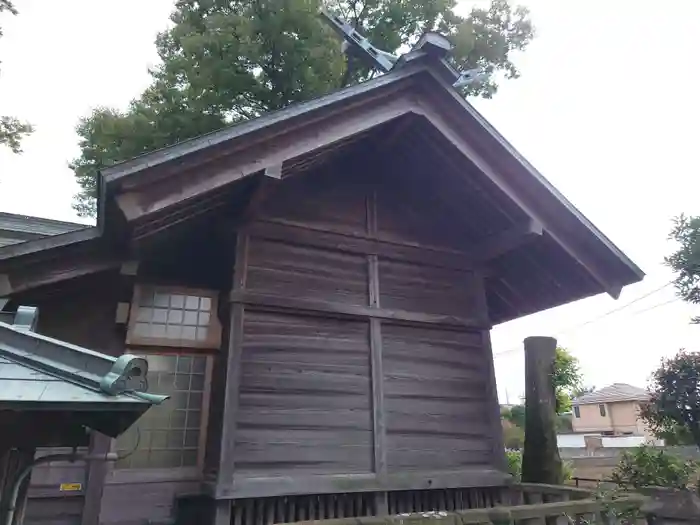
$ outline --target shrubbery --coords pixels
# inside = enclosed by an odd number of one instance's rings
[[[522,452],[518,450],[510,450],[506,451],[509,473],[513,476],[515,481],[521,481],[522,467]],[[564,461],[562,464],[562,473],[564,481],[569,480],[573,477],[573,466],[570,462]]]
[[[696,483],[700,464],[693,460],[687,460],[667,452],[662,449],[651,446],[642,446],[632,451],[625,452],[612,475],[612,480],[624,488],[657,487],[675,488],[680,489],[689,487]]]

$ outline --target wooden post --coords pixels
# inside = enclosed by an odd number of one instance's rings
[[[556,431],[556,399],[552,376],[555,359],[556,339],[549,337],[529,337],[524,340],[525,356],[526,406],[525,425],[525,441],[522,465],[522,481],[532,483],[559,484],[563,482],[561,461],[557,444]]]
[[[81,525],[98,525],[100,522],[100,514],[102,507],[102,500],[107,473],[112,469],[112,464],[106,461],[86,461],[86,483],[84,504]],[[111,451],[113,441],[109,436],[93,431],[90,437],[89,454],[93,456],[104,456]]]

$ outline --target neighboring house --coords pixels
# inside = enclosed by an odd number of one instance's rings
[[[493,505],[510,482],[503,443],[490,340],[491,326],[604,292],[617,298],[623,286],[640,281],[644,274],[545,179],[452,87],[455,77],[440,54],[415,48],[389,72],[373,80],[106,168],[100,177],[97,226],[0,249],[0,296],[42,308],[38,331],[113,355],[125,352],[148,356],[153,390],[173,396],[112,444],[125,458],[90,479],[94,496],[84,504],[94,513],[82,524],[137,525],[176,520],[180,523],[252,525]]]
[[[650,435],[644,423],[639,416],[640,403],[648,400],[649,396],[646,390],[623,383],[616,383],[597,391],[586,394],[573,400],[573,432],[599,433],[605,436],[629,435],[634,436],[646,436]]]
[[[23,242],[52,236],[86,228],[89,226],[83,224],[67,222],[15,214],[0,212],[0,247]]]

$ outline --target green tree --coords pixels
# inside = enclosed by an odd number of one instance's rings
[[[21,140],[33,131],[32,126],[13,117],[0,115],[0,146],[5,146],[15,153],[21,153]],[[4,12],[8,12],[13,15],[17,15],[17,11],[9,0],[0,0],[0,15]],[[3,35],[2,30],[0,27],[0,37]]]
[[[556,394],[556,410],[558,415],[571,410],[571,400],[574,393],[581,388],[581,384],[582,378],[578,359],[572,355],[569,351],[561,347],[557,347],[555,357],[554,372],[552,378]]]
[[[505,420],[522,429],[526,428],[525,427],[525,409],[524,405],[515,405],[511,407],[501,409],[501,417]]]
[[[700,304],[700,217],[690,217],[682,214],[675,218],[670,238],[676,242],[678,246],[677,250],[665,259],[665,263],[675,271],[677,275],[674,280],[674,284],[680,297],[685,301],[694,304]],[[700,323],[700,317],[695,317],[690,320],[695,324]]]
[[[171,17],[172,27],[158,36],[156,46],[162,63],[151,71],[152,85],[124,111],[100,107],[79,122],[77,129],[82,154],[70,164],[81,188],[73,207],[82,215],[93,215],[95,211],[95,173],[102,167],[162,147],[301,101],[313,98],[348,84],[363,80],[376,73],[341,54],[339,38],[317,17],[320,0],[179,0]],[[434,29],[449,35],[454,43],[453,55],[456,67],[462,68],[481,67],[491,75],[489,80],[464,90],[464,94],[491,97],[496,91],[498,77],[515,78],[520,75],[512,60],[513,52],[525,49],[533,37],[533,29],[526,8],[512,6],[509,0],[492,0],[488,8],[475,7],[465,18],[454,13],[456,0],[332,0],[328,7],[348,19],[378,47],[394,53],[415,41],[426,30]]]
[[[651,383],[649,387],[650,399],[641,409],[641,415],[655,435],[659,437],[666,435],[675,435],[681,438],[692,438],[692,442],[700,449],[700,352],[687,352],[681,349],[673,358],[663,359],[660,366],[652,375]]]

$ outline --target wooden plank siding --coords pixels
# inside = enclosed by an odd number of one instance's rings
[[[238,234],[247,247],[244,265],[238,262],[231,304],[242,311],[239,338],[231,340],[230,354],[238,356],[235,410],[224,414],[225,426],[231,421],[230,455],[221,458],[218,498],[251,498],[281,495],[378,491],[375,508],[387,508],[385,490],[426,489],[426,483],[444,487],[497,485],[504,480],[495,475],[502,466],[503,451],[493,446],[491,415],[498,402],[491,387],[493,371],[485,336],[489,328],[480,276],[463,255],[470,247],[457,245],[458,227],[441,236],[450,221],[437,210],[423,219],[420,228],[410,228],[416,216],[405,212],[420,201],[421,195],[402,193],[402,205],[381,207],[383,202],[392,202],[390,189],[359,175],[356,180],[326,172],[310,174],[276,185]]]
[[[305,473],[320,474],[369,473],[372,468],[372,420],[370,396],[368,326],[362,322],[246,310],[234,460],[236,476],[262,477],[275,476],[292,476]]]

